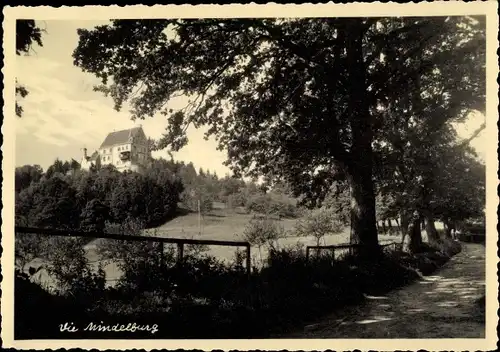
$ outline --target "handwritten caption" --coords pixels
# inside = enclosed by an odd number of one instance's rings
[[[148,325],[142,325],[134,323],[123,324],[107,325],[102,321],[99,323],[90,322],[83,330],[84,331],[109,332],[129,332],[146,331],[155,334],[158,330],[158,324]],[[59,327],[60,332],[68,332],[72,333],[76,332],[80,330],[73,322],[65,322],[64,324],[60,324]]]

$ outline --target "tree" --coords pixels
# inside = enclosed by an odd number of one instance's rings
[[[60,294],[71,295],[75,299],[81,301],[87,300],[97,296],[102,295],[105,287],[105,273],[100,264],[96,273],[86,256],[85,250],[78,238],[69,238],[53,238],[52,249],[49,255],[50,264],[48,269],[49,273],[55,277],[57,281],[57,287]]]
[[[341,223],[346,224],[350,224],[350,203],[349,186],[344,182],[334,182],[330,190],[326,195],[321,205],[326,209],[330,209],[334,212]]]
[[[343,231],[346,224],[341,221],[341,220],[334,211],[325,209],[314,209],[316,210],[309,211],[304,218],[299,220],[295,230],[298,236],[306,236],[304,237],[312,236],[316,239],[316,246],[320,246],[322,240],[326,235],[337,234]]]
[[[18,19],[16,22],[16,55],[28,54],[31,48],[33,43],[37,43],[39,46],[43,46],[42,39],[41,41],[42,29],[37,27],[34,20],[22,20]],[[23,86],[18,83],[16,78],[16,97],[25,98],[29,93],[27,89]],[[15,108],[17,117],[21,117],[24,109],[20,105],[16,99],[16,104]]]
[[[63,162],[57,158],[56,159],[52,165],[48,167],[47,171],[46,172],[46,178],[50,178],[57,174],[65,175],[69,170],[70,169],[70,165],[66,160],[63,164]]]
[[[98,199],[91,199],[86,205],[83,209],[80,216],[81,220],[80,225],[81,229],[85,231],[96,232],[104,232],[106,225],[106,221],[108,221],[110,217],[110,212],[109,208]]]
[[[269,218],[261,218],[253,217],[245,227],[242,238],[253,246],[257,246],[261,263],[262,263],[264,259],[262,255],[262,247],[266,246],[271,251],[277,249],[279,239],[285,236],[284,228],[275,221]]]
[[[76,191],[71,185],[59,177],[53,177],[51,178],[42,180],[38,183],[32,185],[20,193],[16,203],[16,218],[23,221],[26,226],[45,227],[59,229],[78,229],[80,211],[76,199]]]
[[[462,144],[457,147],[448,149],[446,158],[441,158],[442,162],[439,166],[436,181],[437,185],[435,199],[431,210],[436,217],[444,223],[447,237],[451,237],[451,231],[456,229],[459,222],[473,219],[482,218],[484,214],[486,194],[485,187],[486,182],[485,178],[486,174],[485,165],[477,160],[471,148]]]
[[[118,223],[122,223],[129,218],[129,207],[131,204],[131,196],[128,181],[126,177],[120,177],[117,182],[114,186],[111,195],[110,204],[110,208],[111,212],[114,222]]]
[[[120,109],[124,101],[132,100],[132,118],[145,118],[159,112],[168,116],[167,132],[157,145],[162,148],[178,149],[187,143],[185,132],[189,124],[209,126],[208,134],[217,137],[220,147],[228,150],[228,164],[236,174],[244,173],[249,176],[268,175],[286,180],[297,193],[313,199],[325,193],[340,174],[350,185],[352,230],[351,242],[365,245],[369,252],[378,252],[373,175],[373,145],[386,116],[377,109],[405,89],[408,79],[430,72],[443,65],[450,69],[457,62],[464,64],[472,55],[453,56],[457,41],[448,39],[466,19],[450,20],[446,18],[434,17],[422,19],[409,18],[235,19],[119,21],[90,30],[79,30],[80,41],[73,55],[75,65],[102,79],[100,90],[113,97],[116,109]],[[187,107],[176,111],[164,106],[171,98],[180,93],[192,98]],[[417,54],[431,52],[422,60],[408,65]],[[450,54],[451,63],[442,62],[442,52]],[[474,39],[461,37],[460,41],[468,42]],[[137,87],[144,87],[137,95]]]
[[[18,193],[24,189],[30,186],[32,182],[39,182],[43,174],[43,169],[38,165],[25,165],[21,167],[16,167],[15,172],[15,192]]]
[[[243,180],[233,177],[226,176],[218,181],[220,185],[220,191],[219,198],[224,201],[227,201],[229,196],[232,195],[239,193],[241,189],[245,188],[245,183]]]
[[[76,171],[81,169],[81,164],[75,160],[73,159],[71,159],[70,165],[70,169],[74,171],[75,173]]]
[[[407,64],[406,72],[416,72],[414,68],[434,64],[433,70],[424,70],[415,75],[405,75],[407,80],[405,90],[388,95],[388,100],[381,102],[384,125],[375,144],[376,176],[378,180],[378,188],[381,195],[391,200],[388,211],[394,214],[397,210],[400,214],[403,235],[421,236],[418,223],[425,219],[427,235],[431,241],[438,240],[438,234],[434,226],[434,204],[440,200],[436,198],[436,193],[442,186],[438,180],[437,173],[447,168],[441,163],[448,158],[445,154],[457,145],[457,136],[450,123],[463,121],[472,110],[485,111],[485,90],[484,17],[470,18],[451,17],[446,19],[447,26],[454,24],[457,31],[446,32],[442,40],[436,41],[424,51],[415,52]],[[393,66],[392,60],[398,61],[398,55],[388,52],[385,60]],[[422,239],[413,239],[413,243],[420,243]],[[410,224],[413,231],[407,231]]]

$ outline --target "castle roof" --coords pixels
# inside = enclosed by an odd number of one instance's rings
[[[144,134],[142,127],[135,127],[133,128],[124,130],[116,131],[109,133],[101,145],[100,148],[111,146],[118,144],[123,144],[128,142],[130,137],[134,137],[141,133]]]

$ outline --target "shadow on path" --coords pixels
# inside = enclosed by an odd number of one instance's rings
[[[428,276],[417,282],[381,297],[367,296],[365,302],[359,306],[347,308],[323,319],[317,323],[306,326],[300,331],[281,337],[286,338],[485,338],[485,322],[480,313],[476,302],[485,294],[485,249],[483,245],[473,244],[463,244],[462,252],[453,257],[433,276]]]

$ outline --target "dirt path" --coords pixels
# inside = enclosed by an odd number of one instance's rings
[[[433,276],[429,276],[422,280],[382,297],[370,297],[360,306],[347,308],[343,311],[327,317],[315,324],[308,325],[301,330],[284,337],[289,338],[483,338],[485,334],[485,323],[480,319],[475,302],[485,293],[485,246],[474,244],[464,244],[462,252],[455,256]]]

